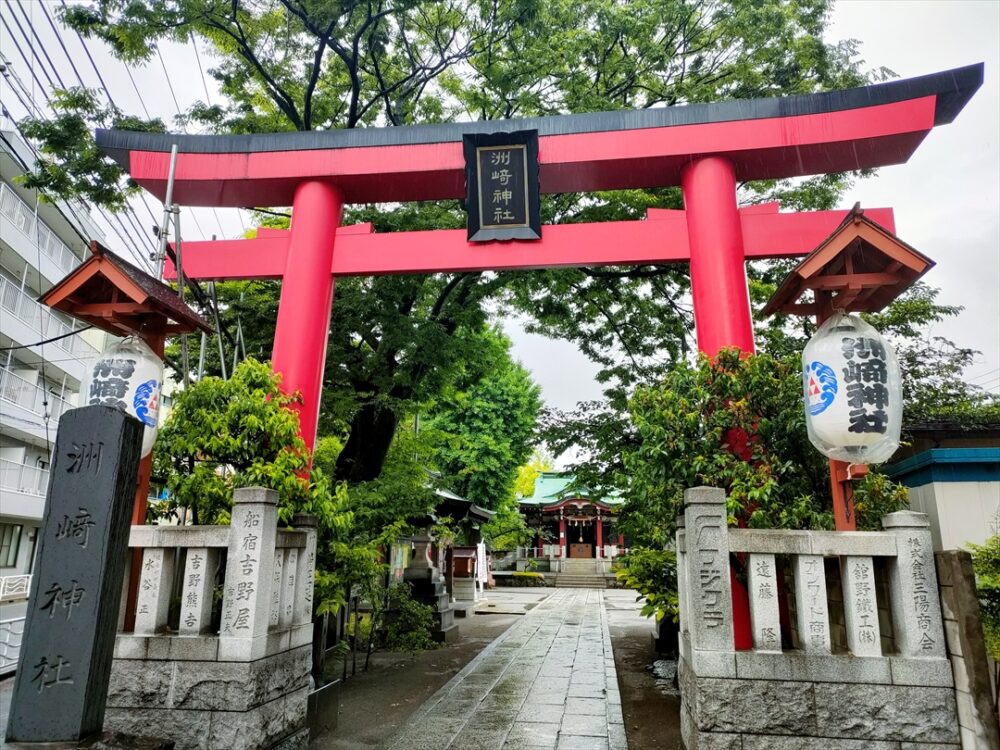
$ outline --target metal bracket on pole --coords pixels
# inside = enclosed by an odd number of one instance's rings
[[[155,265],[157,279],[162,279],[165,262],[169,225],[173,208],[172,204],[177,155],[177,145],[173,143],[171,150],[167,186],[163,212],[162,225],[159,229],[159,248],[157,253],[153,258]]]

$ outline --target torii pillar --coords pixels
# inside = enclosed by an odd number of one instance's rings
[[[698,348],[710,358],[726,347],[735,347],[747,353],[754,353],[754,338],[745,265],[746,260],[733,164],[723,157],[713,156],[693,161],[681,174],[690,249],[690,275]]]
[[[300,183],[295,190],[290,238],[279,304],[272,359],[273,370],[281,375],[283,389],[288,393],[300,392],[302,400],[296,407],[300,417],[300,433],[309,450],[313,449],[316,438],[334,286],[334,276],[316,269],[329,269],[332,264],[336,236],[343,210],[343,194],[337,186],[328,181],[311,180]]]

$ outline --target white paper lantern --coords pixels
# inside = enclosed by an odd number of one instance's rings
[[[837,312],[823,323],[803,350],[803,378],[806,419],[810,441],[823,454],[834,459],[857,464],[880,463],[890,458],[899,446],[902,412],[902,390],[898,361],[892,348],[875,329],[856,316]]]
[[[158,411],[163,374],[163,362],[139,337],[130,336],[105,351],[91,363],[86,380],[81,391],[79,402],[81,406],[99,404],[115,406],[137,418],[145,425],[141,455],[145,458],[150,452],[156,439]]]

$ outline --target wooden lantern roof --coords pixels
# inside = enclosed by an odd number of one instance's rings
[[[154,330],[167,334],[182,334],[200,330],[211,333],[213,329],[206,320],[182,301],[173,289],[106,248],[96,241],[91,241],[91,258],[70,273],[38,299],[42,303],[114,335],[123,336]]]
[[[841,225],[788,275],[762,311],[765,316],[777,313],[792,315],[809,315],[824,319],[836,308],[848,312],[877,312],[893,301],[933,266],[934,262],[900,239],[892,232],[866,217],[859,204],[852,209]],[[803,297],[810,290],[813,294],[813,301],[803,301]]]

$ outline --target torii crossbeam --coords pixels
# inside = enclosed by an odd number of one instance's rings
[[[841,223],[847,211],[780,214],[775,204],[739,210],[736,195],[737,181],[781,178],[879,167],[906,162],[932,128],[952,121],[983,82],[982,64],[920,77],[824,94],[644,110],[442,125],[244,136],[205,136],[97,131],[98,144],[125,167],[140,185],[164,199],[172,145],[178,146],[173,199],[184,206],[294,206],[290,232],[261,231],[257,239],[184,243],[184,274],[193,279],[282,278],[273,361],[287,391],[302,391],[302,434],[310,448],[315,438],[334,276],[344,275],[689,262],[699,349],[711,355],[730,345],[752,352],[754,345],[745,269],[746,258],[787,257],[808,254]],[[685,211],[650,211],[645,221],[545,226],[540,240],[469,244],[464,230],[374,234],[369,226],[339,227],[343,204],[464,198],[466,192],[462,134],[538,130],[539,187],[543,194],[681,185]],[[893,230],[891,209],[868,210],[867,215]]]

